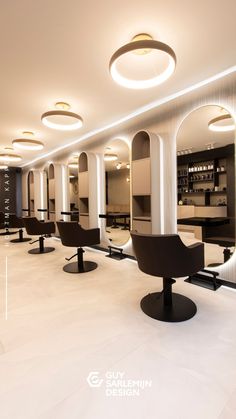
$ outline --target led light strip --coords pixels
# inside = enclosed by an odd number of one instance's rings
[[[59,147],[19,167],[26,167],[31,165],[39,161],[47,158],[53,155],[90,138],[103,132],[120,125],[134,118],[143,114],[160,106],[176,99],[211,83],[227,76],[235,72],[236,72],[236,66],[233,66],[222,72],[208,78],[191,86],[179,91],[164,98],[150,103],[142,107],[122,118],[112,123],[100,128],[91,131],[83,135],[77,139],[69,143]]]

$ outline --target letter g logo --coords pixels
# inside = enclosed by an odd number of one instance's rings
[[[94,388],[97,387],[101,387],[103,380],[104,379],[100,379],[99,376],[100,373],[97,371],[93,371],[91,372],[90,372],[87,378],[87,383],[88,381],[89,386]]]

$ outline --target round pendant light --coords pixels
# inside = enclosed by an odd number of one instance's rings
[[[229,114],[224,114],[226,115],[221,115],[209,121],[208,126],[208,127],[211,131],[218,132],[226,132],[235,130],[235,124],[233,119],[231,115]]]
[[[4,170],[8,169],[8,166],[6,165],[0,165],[0,170]]]
[[[0,157],[0,162],[18,162],[22,160],[22,157],[18,155],[14,154],[4,154],[6,153],[2,154],[1,152]]]
[[[21,139],[16,139],[12,141],[13,146],[17,149],[27,150],[31,151],[30,150],[34,151],[35,150],[42,150],[44,147],[43,143],[40,141],[36,140],[32,140],[24,138],[19,138]]]
[[[109,154],[111,153],[107,154],[109,153],[105,154],[104,155],[104,160],[107,161],[116,161],[118,158],[119,157],[115,154]]]
[[[77,114],[69,111],[70,107],[71,106],[67,103],[63,102],[58,102],[55,104],[56,110],[46,112],[41,116],[41,120],[44,125],[50,128],[58,130],[67,131],[75,130],[81,127],[83,123],[83,121],[81,117]]]
[[[147,34],[139,34],[134,37],[131,42],[118,49],[112,56],[110,60],[109,67],[112,78],[120,85],[132,89],[144,89],[154,87],[166,81],[174,72],[176,65],[176,56],[171,47],[166,44],[159,41],[153,40],[151,36]],[[146,78],[131,78],[122,74],[122,72],[118,69],[122,58],[126,57],[131,53],[137,57],[132,59],[134,70],[138,68],[139,64],[152,70],[155,73],[150,77]],[[147,58],[148,56],[153,54],[153,52],[157,52],[163,56],[161,60],[165,59],[165,66],[159,74],[156,70],[157,66],[154,62]],[[132,63],[129,63],[129,70]],[[153,60],[153,57],[150,58]]]

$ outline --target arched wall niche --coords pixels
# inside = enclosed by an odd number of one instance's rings
[[[147,130],[141,130],[134,135],[132,142],[132,162],[131,166],[132,192],[132,229],[139,231],[140,233],[155,234],[160,234],[163,232],[164,220],[164,212],[163,207],[164,201],[163,178],[163,146],[161,137]]]
[[[35,189],[34,180],[34,172],[32,169],[30,172],[29,170],[27,182],[28,184],[28,214],[33,217],[34,215],[35,217],[35,192],[34,187]]]

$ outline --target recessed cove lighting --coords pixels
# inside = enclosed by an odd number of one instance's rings
[[[32,140],[24,138],[20,138],[22,139],[16,139],[12,141],[13,146],[17,149],[28,150],[42,150],[44,147],[43,143],[40,141],[36,140]]]
[[[226,115],[221,115],[209,121],[208,126],[208,127],[211,131],[218,132],[226,132],[235,130],[235,126],[234,121],[231,115],[229,114],[224,114]]]
[[[0,165],[0,170],[4,170],[8,169],[8,166],[6,165]]]
[[[65,131],[70,131],[75,130],[81,127],[83,123],[83,122],[82,118],[77,114],[69,111],[67,110],[70,109],[70,105],[64,102],[58,102],[55,104],[56,110],[45,112],[41,117],[42,123],[46,126],[53,129]]]
[[[107,161],[116,161],[118,158],[119,157],[115,154],[109,154],[107,152],[104,156],[104,160]]]
[[[22,160],[22,157],[18,155],[14,154],[0,154],[0,162],[18,162]]]
[[[110,72],[113,79],[119,84],[124,87],[132,89],[144,89],[154,87],[166,81],[174,72],[176,65],[176,56],[171,47],[164,43],[159,41],[153,40],[151,36],[147,34],[138,34],[127,44],[118,49],[112,56],[109,65]],[[131,77],[129,75],[125,76],[124,74],[128,69],[128,73],[133,66],[134,71],[139,70],[139,76]],[[147,76],[146,71],[152,71],[151,75]],[[160,64],[160,71],[156,70]]]

